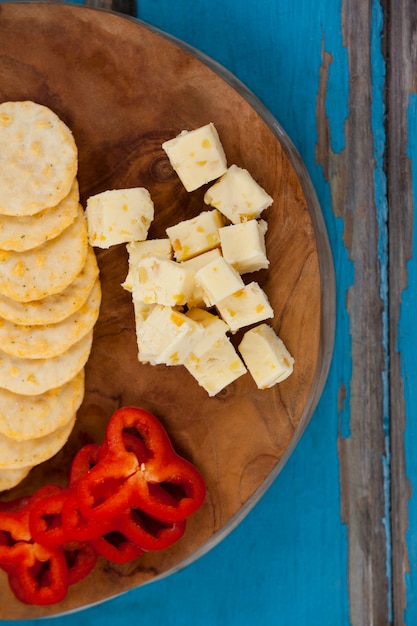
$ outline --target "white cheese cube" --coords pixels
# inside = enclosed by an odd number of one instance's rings
[[[218,340],[223,338],[229,330],[227,324],[217,316],[201,308],[192,308],[187,311],[186,316],[197,322],[203,327],[204,331],[201,338],[195,346],[193,350],[193,355],[199,357],[208,351]]]
[[[219,231],[222,253],[225,259],[241,274],[242,274],[269,268],[269,261],[266,255],[265,236],[267,228],[267,223],[263,220],[256,220],[252,219],[238,224],[234,224],[223,227]]]
[[[185,361],[184,364],[189,373],[195,378],[199,385],[205,389],[210,397],[214,396],[227,386],[236,380],[247,372],[246,368],[242,360],[235,350],[228,337],[224,335],[214,343],[208,351],[198,357],[192,352]]]
[[[136,335],[138,347],[138,360],[143,363],[153,362],[153,355],[147,353],[145,347],[141,345],[138,338],[139,336],[139,330],[144,322],[147,318],[153,309],[153,308],[157,306],[156,304],[146,304],[136,299],[132,298],[134,309],[135,321],[135,325]]]
[[[139,355],[142,350],[152,364],[178,365],[184,362],[204,332],[203,327],[197,322],[187,317],[182,313],[170,307],[160,305],[156,305],[138,329],[138,339]]]
[[[293,371],[294,359],[289,352],[283,342],[274,331],[272,327],[266,324],[262,324],[247,331],[244,335],[238,348],[250,373],[259,389],[269,388],[289,377]]]
[[[227,167],[226,157],[216,129],[212,122],[197,129],[189,131],[184,130],[176,137],[163,143],[162,147],[168,157],[173,168],[182,182],[186,190],[190,192],[219,177],[226,171]]]
[[[268,207],[273,203],[273,200],[260,185],[256,182],[248,171],[235,165],[231,165],[223,176],[205,192],[204,202],[216,208],[234,224],[242,222],[248,219],[255,219]]]
[[[215,259],[217,259],[221,256],[221,252],[219,248],[215,248],[213,249],[201,254],[186,261],[182,262],[187,269],[193,273],[194,279],[194,284],[192,292],[187,302],[188,307],[205,307],[203,288],[195,282],[195,276],[197,271]]]
[[[95,195],[88,198],[86,206],[86,213],[89,237],[89,241],[92,246],[100,248],[108,248],[113,245],[146,239],[150,225],[154,217],[154,205],[148,191],[143,188],[129,188],[131,189],[110,190]]]
[[[244,287],[244,282],[236,270],[221,256],[219,258],[212,261],[199,270],[195,275],[195,282],[203,289],[204,295],[204,300],[207,306],[213,306],[223,299]]]
[[[136,332],[137,332],[139,328],[142,324],[147,318],[155,306],[158,306],[155,304],[147,304],[134,298],[132,298],[134,309],[135,320]]]
[[[174,261],[159,258],[151,255],[140,260],[136,268],[133,284],[132,294],[135,299],[141,301],[146,304],[153,303],[169,306],[184,305],[188,300],[191,295],[194,284],[194,274],[181,264]]]
[[[170,241],[167,237],[162,239],[150,239],[143,241],[136,241],[128,243],[126,247],[128,252],[128,273],[122,287],[126,290],[131,292],[133,287],[134,277],[135,271],[139,261],[146,257],[153,256],[170,260],[172,259],[172,250]]]
[[[266,294],[262,289],[257,282],[253,281],[238,291],[218,302],[216,307],[221,317],[228,325],[232,333],[246,326],[266,320],[273,317],[274,313]]]
[[[220,246],[219,228],[224,227],[224,217],[215,209],[211,211],[203,211],[195,217],[187,220],[184,220],[166,229],[166,231],[171,243],[176,261],[184,261],[214,248]]]

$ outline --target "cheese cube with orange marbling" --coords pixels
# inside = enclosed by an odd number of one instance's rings
[[[209,123],[201,127],[190,131],[184,130],[174,138],[163,143],[162,148],[166,153],[173,168],[188,192],[194,191],[203,185],[220,177],[227,170],[227,162],[223,147],[220,141],[218,133],[213,123]]]

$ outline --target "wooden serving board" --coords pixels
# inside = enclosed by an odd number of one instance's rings
[[[47,481],[65,483],[69,463],[80,446],[90,441],[102,441],[108,419],[117,407],[131,404],[144,407],[159,417],[169,432],[176,449],[199,468],[207,483],[207,500],[189,521],[182,541],[162,553],[150,553],[131,564],[120,566],[101,561],[89,578],[72,587],[64,603],[46,608],[24,606],[15,600],[2,573],[0,619],[24,619],[59,614],[96,603],[134,587],[172,573],[208,550],[224,537],[252,507],[281,469],[311,416],[325,381],[332,353],[334,326],[334,295],[333,268],[322,216],[305,170],[285,133],[256,99],[215,63],[134,19],[83,7],[47,4],[4,3],[0,7],[0,101],[30,99],[51,107],[72,129],[79,149],[79,179],[82,204],[93,193],[116,188],[143,186],[149,190],[155,205],[155,218],[148,236],[165,237],[165,228],[204,210],[203,189],[187,194],[171,167],[160,144],[181,132],[213,121],[218,131],[229,162],[247,168],[274,199],[273,205],[262,215],[268,221],[267,250],[271,268],[252,277],[266,290],[276,315],[271,322],[295,358],[294,375],[271,390],[259,391],[248,373],[212,399],[182,367],[139,365],[131,297],[121,286],[128,270],[125,245],[97,252],[103,292],[102,307],[86,372],[86,392],[73,434],[64,449],[50,461],[34,469],[21,485],[0,497],[6,499],[32,492]]]

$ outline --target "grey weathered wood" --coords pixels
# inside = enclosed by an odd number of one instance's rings
[[[385,439],[383,423],[383,378],[384,362],[382,317],[383,303],[380,294],[381,277],[378,259],[378,209],[374,188],[374,149],[371,114],[372,92],[371,37],[371,2],[354,1],[344,3],[343,22],[343,37],[347,50],[349,70],[349,91],[348,114],[345,127],[345,148],[338,154],[333,153],[329,142],[330,134],[324,106],[318,106],[318,126],[319,132],[318,155],[330,183],[334,213],[344,219],[344,240],[354,267],[354,282],[349,291],[347,301],[351,330],[352,374],[350,394],[350,436],[339,438],[342,497],[342,517],[348,528],[350,619],[353,625],[374,624],[381,626],[390,623],[389,588],[386,565],[387,551],[387,537],[383,521],[385,502],[383,457],[385,453]],[[321,75],[322,81],[326,79],[331,58],[324,56]],[[326,85],[321,85],[320,97],[325,98]]]
[[[406,584],[405,575],[409,568],[406,540],[408,525],[408,502],[411,492],[405,469],[404,435],[406,425],[404,392],[400,358],[397,348],[398,332],[402,292],[407,286],[407,273],[406,264],[412,253],[413,205],[412,196],[411,164],[407,155],[408,135],[407,111],[409,94],[416,91],[416,30],[417,6],[414,0],[387,0],[388,27],[387,32],[388,59],[387,90],[388,123],[387,128],[387,162],[388,196],[390,211],[389,245],[390,325],[390,403],[391,439],[392,581],[393,623],[397,625],[404,624],[404,611],[406,607]]]

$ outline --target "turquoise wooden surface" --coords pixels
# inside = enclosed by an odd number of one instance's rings
[[[55,618],[61,625],[132,624],[175,626],[237,625],[320,626],[417,624],[417,507],[411,487],[417,483],[415,405],[416,350],[415,313],[417,284],[416,249],[411,212],[400,214],[401,203],[390,204],[390,185],[405,192],[417,188],[417,104],[413,68],[408,67],[403,81],[387,65],[387,49],[391,49],[391,65],[402,40],[386,18],[397,9],[404,23],[415,14],[411,1],[309,0],[210,0],[137,0],[137,17],[205,52],[241,79],[270,110],[293,141],[307,167],[321,205],[334,257],[337,292],[336,342],[329,377],[317,409],[298,446],[274,484],[241,524],[216,548],[177,574],[76,614]],[[404,147],[410,170],[410,187],[401,187],[402,164],[389,165],[395,147],[393,126],[397,108],[405,108],[408,137]],[[402,221],[407,245],[404,260],[395,248],[395,220]],[[389,91],[397,79],[403,84],[407,100],[401,104]],[[404,404],[404,434],[392,417],[401,406],[400,395]],[[393,327],[389,312],[398,312],[398,326]],[[394,385],[397,359],[401,385]],[[407,200],[412,208],[414,196]]]

